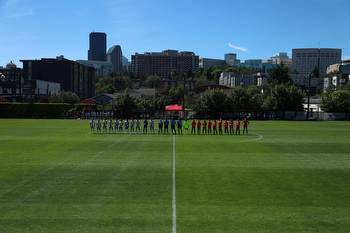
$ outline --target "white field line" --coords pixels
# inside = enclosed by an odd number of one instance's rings
[[[173,139],[173,167],[172,184],[172,233],[176,233],[177,228],[176,227],[176,190],[176,138],[174,134]]]
[[[244,140],[242,141],[236,141],[233,143],[243,143],[252,142],[256,142],[260,141],[264,139],[264,136],[260,134],[249,134],[255,136],[256,136],[256,138]]]

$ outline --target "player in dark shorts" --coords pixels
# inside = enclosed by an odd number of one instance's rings
[[[119,121],[120,120],[116,119],[114,125],[115,123],[114,128],[115,133],[117,133],[117,132],[119,129]]]
[[[155,124],[153,119],[151,119],[150,124],[150,133],[154,134],[155,132]]]
[[[101,121],[99,118],[96,125],[97,129],[97,133],[101,133]]]
[[[114,120],[110,119],[108,124],[109,132],[109,133],[113,133],[114,127],[113,121]]]
[[[164,134],[169,134],[169,121],[167,118],[164,123]]]
[[[224,126],[224,132],[225,134],[229,134],[229,122],[226,120],[225,119]]]
[[[233,135],[234,135],[235,131],[234,130],[234,121],[232,120],[230,120],[229,124],[230,130],[230,134]]]
[[[248,135],[248,128],[249,122],[247,118],[245,118],[243,122],[243,135],[246,134]]]
[[[217,135],[218,131],[217,130],[217,122],[215,119],[213,122],[213,135]]]
[[[196,124],[197,126],[196,120],[192,120],[191,127],[191,134],[195,134],[196,132]]]
[[[103,133],[107,133],[107,123],[108,125],[107,121],[108,120],[103,120]]]
[[[210,119],[208,121],[208,125],[207,123],[208,127],[208,134],[212,134],[212,123]]]
[[[148,128],[148,121],[146,118],[143,122],[143,133],[147,134]]]
[[[183,127],[183,123],[181,119],[178,119],[177,123],[178,133],[179,134],[183,134],[182,127]]]
[[[158,134],[162,134],[163,132],[163,120],[161,119],[159,119],[158,124]]]
[[[241,133],[240,126],[241,128],[241,123],[239,119],[238,119],[236,123],[236,135],[240,135]]]
[[[125,123],[125,129],[128,133],[129,129],[129,120],[126,120]]]
[[[202,124],[200,120],[198,120],[197,123],[197,134],[200,135],[201,133],[201,126]]]
[[[119,132],[122,132],[124,127],[124,123],[123,120],[119,120]]]
[[[176,123],[175,119],[172,119],[171,122],[171,133],[176,135]]]
[[[207,134],[207,122],[205,119],[202,125],[202,134],[205,134],[203,135]]]
[[[222,135],[223,133],[223,121],[220,119],[219,123],[218,121],[219,134]]]
[[[90,129],[92,133],[95,131],[95,123],[93,119],[91,121],[90,119],[90,123],[89,126],[90,124]]]

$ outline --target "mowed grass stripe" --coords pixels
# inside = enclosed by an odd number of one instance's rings
[[[177,232],[308,232],[350,232],[350,188],[349,122],[251,122],[251,136],[176,136],[176,186]],[[87,121],[23,120],[0,120],[0,232],[168,232],[172,232],[172,137],[155,135],[93,135],[89,133]],[[255,141],[258,135],[263,135],[262,139]],[[12,192],[4,190],[16,186]]]
[[[149,137],[136,136],[92,135],[88,133],[85,122],[66,121],[66,134],[63,138],[59,136],[62,132],[49,131],[39,142],[44,142],[40,150],[31,146],[29,138],[16,140],[16,135],[19,131],[11,134],[10,142],[3,147],[11,154],[1,153],[0,160],[5,160],[7,165],[0,163],[0,174],[2,187],[7,186],[16,188],[7,193],[0,187],[0,205],[2,212],[0,219],[0,232],[7,232],[145,232],[171,232],[171,169],[172,163],[171,138],[161,138],[154,140]],[[28,121],[27,131],[31,130],[36,136],[44,131],[40,121]],[[29,145],[24,153],[22,148],[14,147],[15,144]],[[54,138],[59,138],[58,142],[67,141],[67,146],[63,143],[57,143],[55,148]],[[19,169],[11,174],[12,167]],[[23,164],[27,161],[27,167],[15,164]],[[79,128],[69,127],[78,124]]]
[[[230,141],[241,140],[234,137],[223,137],[219,139],[207,136],[197,137],[187,137],[178,139],[177,161],[178,196],[177,200],[178,212],[178,232],[348,232],[350,228],[350,156],[348,147],[350,140],[350,122],[322,122],[309,124],[302,122],[256,122],[251,131],[255,133],[263,134],[264,138],[260,142],[240,143],[230,143]]]

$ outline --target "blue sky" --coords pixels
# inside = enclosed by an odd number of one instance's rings
[[[292,48],[301,47],[335,47],[343,49],[343,57],[350,58],[350,1],[346,0],[97,0],[62,0],[58,1],[36,0],[0,0],[0,65],[5,65],[8,61],[13,60],[18,64],[20,59],[32,59],[44,57],[54,57],[61,54],[70,59],[87,59],[88,35],[90,31],[105,31],[108,35],[108,46],[115,44],[121,44],[124,54],[129,58],[134,52],[160,51],[168,48],[193,51],[203,57],[222,58],[224,53],[236,52],[241,60],[253,58],[266,58],[280,51],[291,52]]]

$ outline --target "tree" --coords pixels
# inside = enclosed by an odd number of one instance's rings
[[[230,95],[229,96],[229,107],[230,111],[235,112],[257,112],[261,110],[261,107],[263,103],[263,97],[259,89],[260,88],[254,87],[256,86],[252,86],[247,88],[239,87],[234,88]]]
[[[342,89],[338,90],[329,90],[323,95],[322,100],[322,109],[327,112],[345,113],[349,113],[350,111],[350,90]]]
[[[213,91],[208,91],[196,101],[195,106],[195,110],[199,113],[205,114],[209,114],[213,116],[220,117],[222,113],[229,111],[228,110],[228,98],[226,94],[222,91],[220,90],[211,90]]]
[[[160,87],[161,81],[160,77],[156,76],[148,76],[145,81],[144,83],[146,87],[150,88],[154,88],[158,89]]]
[[[104,77],[100,77],[97,79],[96,86],[96,92],[97,94],[101,94],[105,93],[112,94],[116,92],[117,91],[123,91],[129,87],[130,87],[131,83],[131,81],[129,77],[127,76],[112,76],[113,74],[110,76]]]
[[[183,99],[185,89],[184,91],[183,87],[177,86],[178,87],[174,87],[170,88],[169,93],[169,97],[174,101],[172,102],[177,102],[181,100],[182,99]]]
[[[52,103],[61,103],[76,104],[80,102],[80,100],[79,96],[72,92],[60,92],[57,94],[51,95],[49,98],[49,102]]]
[[[265,97],[263,105],[264,109],[264,110],[273,111],[303,111],[303,107],[304,97],[303,93],[297,87],[293,85],[288,85],[280,84],[270,88],[272,89],[270,91]]]
[[[282,63],[282,64],[271,70],[269,75],[270,83],[275,84],[291,84],[292,82],[292,81],[289,75],[289,68]]]
[[[123,117],[128,117],[137,109],[137,105],[135,99],[129,95],[127,91],[125,91],[125,93],[117,98],[116,105],[117,111],[119,111]]]

